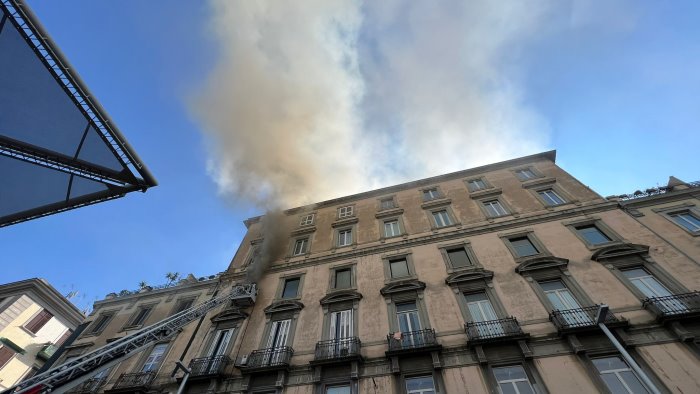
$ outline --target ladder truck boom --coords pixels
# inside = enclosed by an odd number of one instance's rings
[[[143,329],[109,343],[93,351],[61,365],[57,366],[7,389],[4,393],[62,393],[67,391],[88,379],[100,370],[114,365],[133,355],[144,348],[154,343],[174,336],[178,331],[191,322],[198,319],[217,307],[231,300],[236,307],[248,307],[255,303],[257,289],[255,283],[234,285],[228,294],[207,301],[182,311]]]

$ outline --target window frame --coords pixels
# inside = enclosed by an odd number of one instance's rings
[[[430,370],[426,370],[422,372],[418,371],[412,371],[406,374],[401,374],[399,379],[400,381],[400,386],[399,388],[401,393],[407,394],[409,393],[406,384],[407,379],[412,379],[431,376],[433,384],[433,392],[436,394],[442,394],[446,393],[444,384],[442,380],[441,375],[438,371]]]
[[[166,346],[161,359],[156,368],[149,371],[154,373],[157,375],[160,370],[163,366],[175,342],[174,340],[167,340],[163,341],[159,341],[148,347],[148,351],[143,351],[139,360],[137,364],[138,366],[138,372],[144,372],[143,369],[145,367],[147,359],[155,348],[157,346],[165,344]]]
[[[612,394],[603,380],[598,370],[593,363],[593,359],[612,357],[618,357],[632,369],[624,358],[618,352],[612,350],[605,350],[582,352],[577,355],[587,373],[598,390],[602,393]],[[655,374],[653,368],[648,364],[644,358],[640,356],[634,347],[628,349],[629,354],[646,374],[655,386],[664,392],[668,390],[666,387]],[[642,381],[642,385],[648,390],[647,386]]]
[[[450,205],[446,204],[426,209],[425,210],[428,216],[428,219],[431,227],[431,231],[435,231],[456,226],[461,226],[460,222],[456,220],[456,217]],[[435,220],[434,214],[441,211],[445,211],[451,223],[448,225],[438,227]]]
[[[355,217],[355,204],[351,204],[347,205],[341,206],[337,208],[337,212],[336,219],[339,220],[347,219]],[[346,209],[346,213],[342,214],[341,212]],[[349,209],[350,213],[348,215],[347,211]]]
[[[291,246],[289,256],[293,258],[294,257],[307,256],[310,254],[311,244],[311,236],[307,235],[303,236],[292,238],[291,242]],[[296,248],[297,243],[306,240],[306,249],[303,253],[295,254]]]
[[[333,230],[334,235],[334,248],[343,248],[353,246],[357,244],[355,226],[351,225],[352,226],[348,226],[338,227]],[[340,234],[343,232],[350,232],[350,243],[340,245]]]
[[[384,240],[391,239],[404,236],[407,234],[405,228],[401,214],[400,215],[392,216],[383,218],[379,220],[380,230],[381,238],[379,239]],[[399,233],[391,236],[387,236],[386,231],[386,223],[397,221]]]
[[[122,330],[128,330],[136,328],[143,327],[153,312],[155,308],[155,306],[159,303],[148,303],[139,305],[136,309],[129,317],[122,328]],[[143,318],[140,324],[136,324],[135,320],[139,315],[141,311],[147,309],[148,309]]]
[[[537,257],[551,256],[551,254],[535,234],[533,230],[528,229],[514,233],[499,234],[499,236],[513,257],[516,263],[519,263],[525,260]],[[539,252],[537,254],[526,256],[518,256],[516,251],[511,242],[512,239],[518,238],[522,238],[526,237]]]
[[[435,186],[431,186],[422,188],[420,190],[421,198],[421,202],[424,203],[439,200],[445,198],[445,196],[440,187],[440,186],[436,185]],[[432,191],[433,189],[435,192],[435,196],[430,198],[426,199],[426,192]]]
[[[525,372],[531,386],[536,394],[545,394],[549,393],[540,374],[532,360],[524,360],[489,363],[482,365],[483,373],[487,384],[493,393],[500,393],[500,387],[493,371],[494,368],[502,368],[517,365],[522,367]]]
[[[356,262],[352,262],[329,267],[329,285],[328,287],[329,291],[342,290],[354,290],[357,288],[356,277]],[[350,278],[351,282],[349,287],[341,288],[337,288],[336,279],[336,272],[339,271],[344,270],[349,268],[350,272]]]
[[[117,314],[118,310],[110,310],[106,311],[100,312],[97,316],[90,324],[85,330],[82,336],[96,336],[101,335],[104,331],[109,325]],[[102,327],[99,331],[95,331],[97,324],[103,317],[107,317]]]
[[[495,188],[494,187],[487,179],[485,176],[476,176],[478,177],[473,177],[465,179],[464,178],[464,182],[466,186],[469,193],[476,193],[491,189]],[[485,186],[484,188],[476,189],[472,188],[471,183],[476,181],[481,181]]]
[[[378,207],[377,211],[380,212],[387,211],[395,209],[398,209],[399,207],[396,201],[395,195],[390,195],[392,196],[387,196],[377,199],[378,203]],[[386,201],[391,201],[391,207],[383,207],[383,203]]]
[[[282,275],[278,279],[278,284],[277,289],[275,295],[275,301],[288,300],[300,300],[303,293],[303,289],[304,281],[306,275],[304,271]],[[296,279],[299,278],[299,284],[297,288],[297,293],[295,297],[286,298],[282,298],[287,279],[288,280]]]
[[[48,322],[56,316],[53,313],[47,309],[42,307],[40,310],[35,313],[21,326],[23,330],[33,336],[37,336],[40,330],[45,327]],[[47,313],[51,316],[45,321],[34,331],[27,326],[33,322],[36,319],[43,313]]]
[[[190,295],[186,296],[183,296],[176,299],[174,304],[168,316],[171,316],[177,313],[181,312],[194,306],[196,301],[198,297],[197,295]],[[191,302],[191,304],[186,308],[184,308],[179,311],[177,311],[179,304],[183,302]]]
[[[415,303],[418,316],[420,322],[421,330],[424,330],[432,328],[429,317],[428,310],[424,301],[423,291],[414,292],[396,293],[388,297],[387,302],[387,310],[389,318],[389,324],[390,332],[394,333],[400,330],[396,305],[411,302]]]
[[[546,187],[548,188],[543,188],[536,190],[532,191],[537,194],[545,207],[555,207],[567,204],[568,203],[568,199],[564,197],[553,187]],[[556,203],[551,203],[543,197],[543,193],[550,193],[550,192],[556,196],[562,202]]]
[[[684,213],[687,213],[696,218],[700,220],[700,211],[695,204],[686,202],[682,204],[661,208],[656,208],[652,209],[652,211],[659,214],[668,220],[676,226],[684,230],[688,234],[694,237],[700,236],[700,231],[692,231],[680,224],[674,219],[673,215]]]
[[[454,272],[468,270],[482,267],[472,248],[471,241],[467,240],[463,240],[455,243],[441,244],[437,246],[445,264],[448,275],[449,274]],[[448,250],[456,249],[458,248],[464,248],[471,265],[464,267],[454,267],[449,258]]]
[[[7,349],[11,354],[10,356],[4,363],[0,364],[0,369],[4,368],[7,365],[15,358],[18,353],[13,349],[8,346],[5,345],[0,343],[0,349]]]
[[[385,282],[386,283],[394,282],[417,278],[414,264],[412,254],[411,252],[407,252],[398,254],[390,255],[386,255],[382,256],[383,266],[384,266]],[[392,278],[391,274],[390,263],[392,261],[398,260],[401,259],[406,259],[409,275],[407,276],[396,278]]]
[[[315,211],[311,213],[305,214],[300,216],[299,225],[301,227],[305,227],[314,225],[316,216]],[[310,221],[307,222],[306,218],[309,218],[310,216]]]
[[[544,177],[544,175],[533,166],[529,165],[530,166],[523,166],[511,169],[511,171],[515,177],[517,179],[521,182],[526,182]],[[534,175],[530,178],[524,178],[520,176],[520,172],[528,170]]]
[[[512,210],[508,204],[504,202],[504,199],[499,195],[497,196],[491,196],[478,199],[477,201],[482,212],[486,217],[488,219],[495,219],[504,217],[512,215]],[[494,202],[492,201],[496,201],[505,212],[504,214],[495,216],[491,215],[485,204],[489,202]]]
[[[620,235],[619,235],[602,221],[600,218],[594,217],[579,220],[564,222],[563,224],[570,229],[579,240],[590,250],[595,250],[615,244],[623,241]],[[577,229],[581,227],[591,226],[591,225],[596,227],[600,232],[611,240],[607,242],[598,244],[591,244]]]

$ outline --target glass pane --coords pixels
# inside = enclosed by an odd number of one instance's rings
[[[518,394],[516,391],[515,387],[512,383],[508,382],[509,383],[505,383],[499,384],[499,386],[501,394]]]
[[[520,238],[510,239],[511,244],[515,251],[517,256],[522,257],[534,255],[540,253],[534,246],[530,240],[526,237],[522,237]]]
[[[466,251],[464,248],[459,248],[457,249],[453,249],[447,250],[448,257],[450,262],[452,266],[456,268],[470,266],[471,264]]]
[[[624,382],[630,389],[634,394],[640,393],[640,394],[644,393],[648,393],[648,391],[637,376],[631,371],[622,371],[618,373]]]
[[[397,312],[417,311],[416,303],[414,302],[405,302],[403,303],[396,304],[396,308]]]
[[[541,282],[539,283],[543,291],[562,290],[567,290],[567,288],[564,284],[564,283],[558,280],[554,281]]]
[[[689,213],[682,213],[673,215],[674,220],[679,224],[691,231],[696,231],[700,230],[700,220],[693,215]]]
[[[407,262],[404,258],[400,260],[396,260],[390,261],[390,269],[392,278],[396,278],[408,276],[409,274]]]
[[[631,394],[624,386],[620,381],[616,375],[611,373],[609,374],[601,374],[601,377],[605,384],[612,394]],[[644,392],[639,392],[642,393]]]
[[[299,278],[294,278],[296,279],[287,279],[285,282],[282,298],[292,298],[297,296],[298,289],[300,280]]]
[[[340,289],[341,288],[347,288],[351,286],[351,270],[349,269],[341,269],[343,270],[338,270],[336,271],[335,280],[335,287]]]
[[[434,385],[433,381],[432,376],[425,376],[421,377],[407,378],[406,381],[406,388],[409,393],[426,393],[425,389],[426,390],[432,390],[428,392],[432,392],[434,389]]]
[[[340,386],[328,387],[326,390],[326,394],[350,394],[351,392],[349,384],[348,386]]]
[[[493,368],[493,372],[496,380],[500,382],[510,380],[514,380],[523,379],[527,380],[527,376],[522,366],[518,365],[514,365],[512,366]]]
[[[607,357],[603,358],[598,358],[591,360],[598,371],[602,372],[612,370],[625,369],[629,368],[625,362],[618,357]]]
[[[520,381],[515,383],[516,386],[518,390],[519,394],[534,394],[534,391],[529,381]]]
[[[594,225],[590,225],[588,226],[578,227],[577,230],[581,235],[585,239],[591,244],[595,245],[598,244],[609,242],[612,240],[604,234]]]

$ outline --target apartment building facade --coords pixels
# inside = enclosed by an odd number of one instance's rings
[[[226,305],[154,352],[157,345],[117,367],[101,390],[108,392],[176,392],[183,373],[172,374],[177,359],[191,366],[185,392],[238,393],[412,393],[653,393],[594,322],[599,304],[611,307],[604,322],[660,392],[700,392],[700,355],[695,338],[700,332],[697,322],[700,248],[694,235],[678,226],[655,229],[629,214],[617,198],[603,198],[556,165],[552,151],[287,210],[274,224],[259,216],[245,221],[248,231],[228,269],[209,285],[207,294],[225,292],[232,284],[245,282],[267,257],[270,261],[257,281],[258,293],[255,305],[243,310]],[[138,305],[149,302],[139,294],[122,299],[100,301],[91,324],[99,324],[102,311],[114,309],[123,319],[109,323],[90,340],[80,338],[86,350],[124,332],[124,322],[137,316]],[[135,383],[148,372],[148,384],[120,385],[114,382],[125,377]],[[271,249],[264,239],[283,239]],[[694,205],[698,197],[689,194],[684,196]],[[184,289],[161,291],[185,294]]]
[[[53,361],[52,357],[57,350],[70,339],[72,334],[83,320],[84,316],[74,305],[43,279],[35,279],[26,280],[0,285],[0,390],[3,390],[36,373],[48,362]]]

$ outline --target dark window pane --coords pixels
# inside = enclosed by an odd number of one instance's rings
[[[399,260],[394,260],[390,261],[390,265],[391,275],[392,278],[396,278],[408,276],[409,274],[407,262],[404,258]]]
[[[90,330],[90,333],[98,333],[102,331],[106,326],[112,317],[114,315],[111,314],[107,315],[103,315],[99,317]]]
[[[403,302],[405,303],[400,303],[396,304],[396,309],[398,313],[403,312],[413,311],[417,310],[417,307],[415,302]]]
[[[585,226],[577,227],[576,229],[583,238],[590,244],[595,245],[609,242],[612,240],[603,233],[594,225],[589,225]]]
[[[194,302],[194,299],[189,299],[187,300],[180,300],[177,305],[173,313],[174,314],[176,314],[185,310],[186,309],[190,308]]]
[[[297,296],[300,280],[299,278],[295,278],[293,279],[287,279],[285,282],[283,291],[282,298],[293,298]]]
[[[516,238],[509,240],[518,257],[522,257],[534,255],[539,253],[539,252],[529,239],[528,237],[519,237],[521,238]]]
[[[351,269],[342,269],[335,272],[335,288],[339,289],[351,287]]]
[[[16,354],[13,350],[6,346],[0,345],[0,368],[1,368]]]
[[[464,248],[453,249],[447,250],[448,257],[451,265],[455,268],[464,267],[472,265],[467,253]]]
[[[137,313],[132,320],[130,324],[131,326],[135,326],[142,325],[146,319],[152,308],[150,307],[146,307],[144,308],[140,308],[140,309]]]

